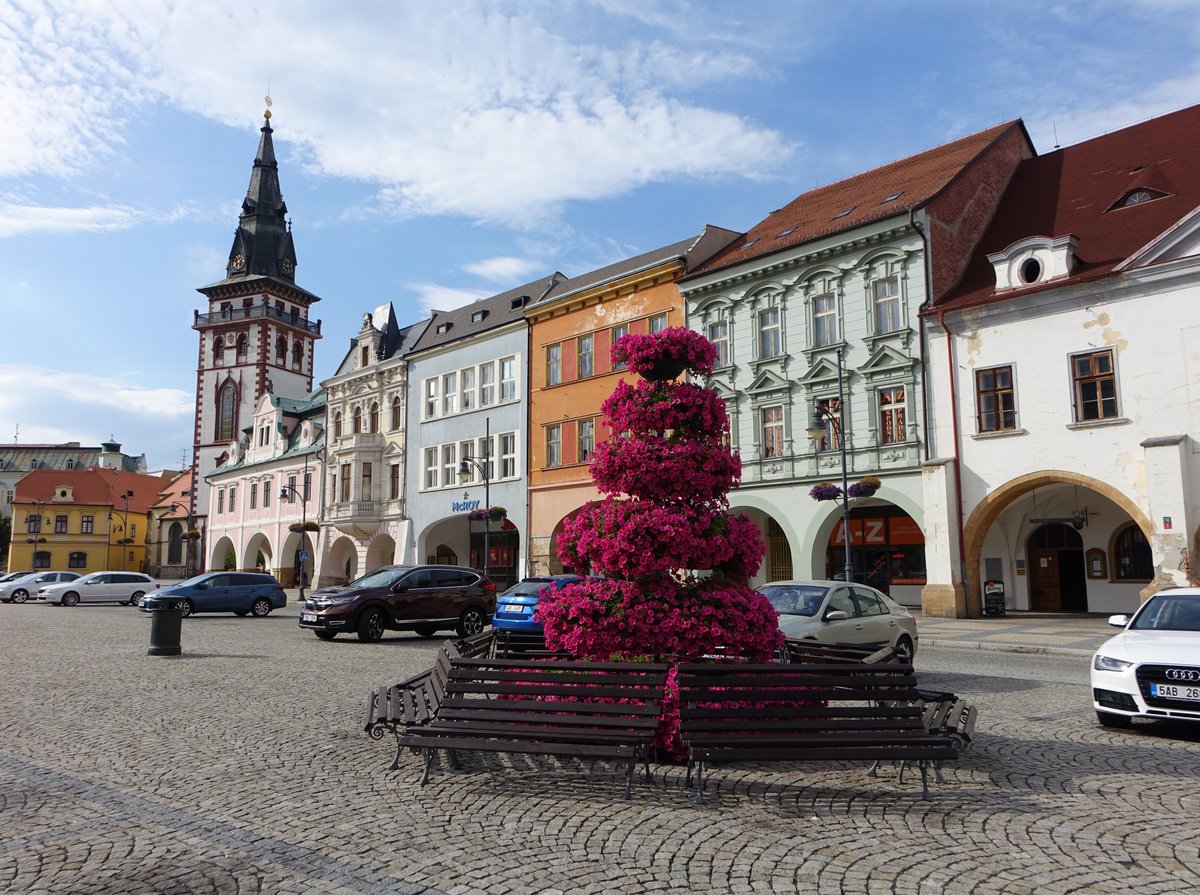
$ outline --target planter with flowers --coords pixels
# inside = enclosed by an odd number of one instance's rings
[[[566,524],[554,547],[565,565],[605,576],[572,584],[541,597],[537,611],[549,647],[589,660],[641,660],[675,662],[722,654],[752,661],[769,661],[782,640],[776,613],[767,599],[747,585],[767,551],[757,526],[745,516],[728,512],[727,492],[740,481],[741,463],[724,442],[728,424],[724,403],[714,390],[672,379],[683,369],[709,376],[716,357],[716,347],[697,332],[672,327],[657,334],[624,336],[612,347],[612,358],[642,376],[637,383],[620,383],[601,408],[614,437],[597,445],[590,469],[601,499],[584,505]],[[671,673],[656,745],[663,751],[679,758],[678,706]]]
[[[315,532],[319,530],[319,525],[314,521],[308,520],[302,523],[292,523],[288,526],[289,530],[294,533],[309,532]]]
[[[201,535],[200,531],[195,529],[191,529],[184,533],[183,537],[187,540],[195,541],[200,539]]]
[[[501,521],[507,517],[507,511],[505,507],[501,506],[493,506],[489,508],[478,508],[469,512],[467,515],[468,520],[473,522],[480,521],[496,522]]]

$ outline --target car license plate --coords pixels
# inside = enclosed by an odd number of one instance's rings
[[[1150,684],[1151,696],[1161,698],[1200,701],[1200,687],[1157,684]]]
[[[317,616],[315,613],[301,612],[301,620],[307,622],[317,622]]]

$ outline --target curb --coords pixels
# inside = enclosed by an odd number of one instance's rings
[[[1060,647],[1039,647],[1008,644],[1000,644],[976,641],[940,640],[935,638],[924,637],[920,638],[920,647],[936,647],[948,649],[977,650],[1015,653],[1020,654],[1034,654],[1091,657],[1096,650]]]

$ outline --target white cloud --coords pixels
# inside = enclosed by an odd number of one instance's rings
[[[414,294],[423,313],[429,314],[434,310],[446,311],[461,307],[494,294],[487,290],[476,290],[456,288],[429,282],[411,282],[403,285]]]
[[[0,206],[0,238],[35,232],[49,232],[108,231],[129,229],[139,222],[139,213],[133,209],[121,206],[96,206],[77,208],[61,208],[5,204]]]
[[[0,364],[0,415],[20,419],[22,409],[37,406],[37,415],[45,418],[47,407],[59,407],[65,415],[73,407],[97,408],[127,416],[181,419],[194,413],[194,395],[178,389],[142,386],[134,381],[135,374],[99,375],[12,364]]]
[[[260,100],[247,98],[247,85],[274,83],[277,136],[304,147],[308,163],[329,175],[380,184],[378,211],[390,215],[450,214],[508,223],[549,218],[563,201],[614,196],[647,183],[674,177],[745,177],[776,170],[792,152],[777,132],[663,91],[752,74],[755,65],[738,54],[614,33],[606,46],[601,28],[578,40],[495,3],[344,4],[337,8],[269,0],[251,6],[230,1],[200,4],[82,4],[68,0],[33,0],[0,13],[0,108],[20,109],[19,119],[0,136],[0,174],[72,174],[120,151],[126,120],[152,96],[225,123],[245,125]]]
[[[543,269],[542,265],[538,262],[533,260],[508,256],[498,256],[463,265],[463,270],[490,281],[508,283],[516,283]]]

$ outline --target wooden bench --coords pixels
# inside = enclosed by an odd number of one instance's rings
[[[426,723],[408,726],[397,742],[423,754],[425,760],[420,784],[427,783],[437,750],[446,750],[452,767],[457,767],[457,750],[538,754],[586,758],[608,758],[626,763],[626,797],[630,798],[633,775],[639,761],[643,762],[649,780],[649,745],[657,730],[668,667],[643,663],[595,663],[554,659],[534,660],[471,658],[451,659],[445,691],[432,718]]]
[[[678,670],[682,738],[688,750],[688,783],[696,773],[696,801],[703,804],[703,776],[706,765],[724,762],[751,761],[891,760],[919,762],[923,798],[928,799],[927,763],[958,756],[951,738],[925,729],[912,665],[896,663],[841,663],[716,665],[685,662]]]
[[[563,652],[556,652],[548,649],[543,633],[538,631],[518,631],[502,629],[493,631],[492,647],[489,655],[494,658],[517,658],[550,657],[570,659],[570,654]]]
[[[899,658],[892,647],[886,646],[881,648],[851,644],[829,643],[810,639],[798,640],[789,638],[779,650],[779,661],[784,664],[797,664],[855,662],[870,664],[893,661]]]
[[[435,715],[445,693],[452,660],[462,656],[456,644],[448,641],[439,649],[434,665],[430,669],[391,686],[383,686],[368,693],[363,729],[374,739],[381,739],[389,731],[396,739],[396,754],[388,770],[397,770],[402,749],[400,738],[401,732],[409,727],[428,723]]]

